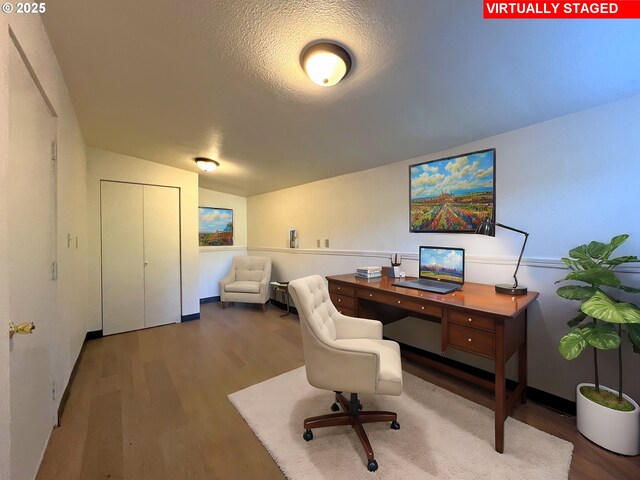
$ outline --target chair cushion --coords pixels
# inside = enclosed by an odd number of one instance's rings
[[[341,349],[378,353],[380,364],[379,378],[378,379],[376,393],[381,394],[400,395],[402,391],[402,369],[399,344],[394,341],[373,339],[344,339],[335,341],[335,346]]]
[[[225,287],[225,292],[251,293],[260,293],[260,283],[252,281],[237,281],[227,284]]]

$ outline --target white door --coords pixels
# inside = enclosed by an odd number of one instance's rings
[[[101,227],[102,249],[102,287],[103,331],[105,335],[144,328],[144,301],[143,228],[143,190],[141,185],[105,181],[101,181]]]
[[[101,185],[103,333],[106,335],[177,322],[181,320],[180,261],[180,237],[179,188],[102,181]]]
[[[10,342],[9,364],[10,414],[10,480],[34,479],[55,421],[52,393],[52,375],[50,370],[51,338],[54,333],[56,311],[52,265],[54,258],[53,230],[54,194],[53,181],[52,142],[55,138],[56,124],[54,119],[15,45],[11,42],[9,56],[9,158],[7,164],[7,195],[9,299],[9,318],[15,323],[34,322],[36,329],[31,335],[14,335]],[[3,336],[7,334],[7,325],[2,325]]]
[[[180,269],[180,231],[179,188],[144,185],[144,247],[145,269],[145,326],[148,327],[178,322],[181,320]]]

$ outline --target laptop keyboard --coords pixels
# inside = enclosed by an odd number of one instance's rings
[[[398,286],[418,289],[432,292],[437,293],[447,293],[451,291],[460,289],[460,286],[456,284],[445,283],[434,281],[422,279],[418,279],[401,282],[397,282],[392,285]]]

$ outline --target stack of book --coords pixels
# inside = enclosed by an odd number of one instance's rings
[[[361,267],[356,269],[356,276],[369,279],[382,277],[382,266],[369,266],[367,267]]]

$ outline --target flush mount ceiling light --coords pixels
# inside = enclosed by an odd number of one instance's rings
[[[197,157],[194,159],[197,165],[202,171],[206,172],[210,172],[216,170],[220,166],[219,162],[208,158],[202,157]]]
[[[332,43],[319,43],[310,46],[303,51],[301,55],[301,64],[303,68],[312,81],[318,85],[325,87],[333,86],[349,73],[352,63],[349,53],[342,47]]]

